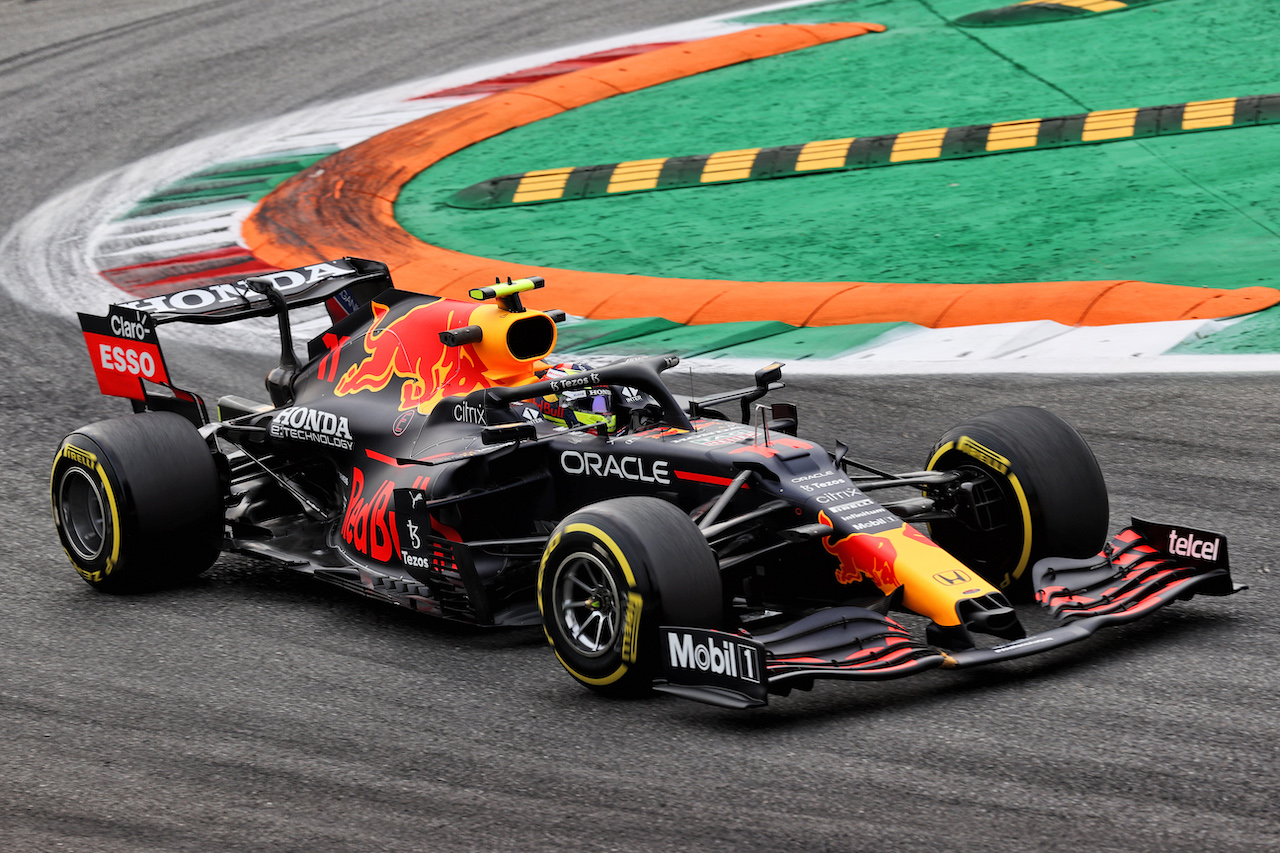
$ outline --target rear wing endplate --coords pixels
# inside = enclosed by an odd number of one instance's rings
[[[105,317],[78,313],[80,323],[100,390],[105,395],[125,398],[132,401],[135,411],[152,410],[178,412],[199,426],[209,421],[203,402],[198,395],[178,388],[172,384],[160,346],[154,319],[144,312],[121,305],[112,305]],[[148,390],[148,384],[169,388],[170,395],[158,394]]]
[[[199,425],[209,422],[204,404],[198,395],[173,386],[162,354],[156,329],[159,324],[176,321],[204,324],[219,324],[255,317],[287,313],[287,309],[325,303],[335,321],[349,314],[392,285],[387,265],[379,262],[349,257],[270,273],[230,283],[215,284],[111,305],[106,316],[78,315],[100,390],[105,395],[130,399],[136,410],[165,410],[178,412]],[[169,393],[157,393],[158,386],[168,389]],[[282,318],[282,329],[287,329],[287,318]]]

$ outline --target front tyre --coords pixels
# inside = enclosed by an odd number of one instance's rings
[[[929,524],[933,540],[1015,601],[1032,597],[1030,565],[1045,556],[1080,558],[1096,555],[1105,543],[1110,508],[1103,475],[1090,448],[1070,424],[1044,409],[1017,406],[982,415],[946,432],[934,447],[927,466],[928,470],[957,470],[969,476],[964,493],[953,494],[959,518]]]
[[[648,692],[658,668],[658,627],[662,624],[720,629],[723,618],[722,592],[717,559],[699,530],[677,507],[657,498],[635,496],[604,501],[572,513],[559,524],[548,541],[538,574],[538,600],[546,636],[565,669],[580,683],[593,690],[609,696],[635,696]]]
[[[223,501],[218,472],[209,448],[191,423],[173,413],[145,413],[94,423],[69,434],[62,442],[55,457],[51,478],[51,496],[54,522],[64,549],[78,573],[92,586],[106,592],[146,591],[187,582],[211,566],[219,553],[223,531]]]

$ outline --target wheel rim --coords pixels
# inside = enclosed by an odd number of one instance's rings
[[[621,600],[615,580],[608,568],[596,555],[588,552],[575,552],[569,555],[557,566],[553,584],[559,626],[566,640],[578,654],[591,658],[599,657],[610,651],[618,634],[620,615],[622,611]]]
[[[96,478],[80,467],[70,467],[62,476],[59,488],[59,515],[67,544],[80,560],[91,563],[101,557],[105,547],[107,536],[106,508],[100,486]]]

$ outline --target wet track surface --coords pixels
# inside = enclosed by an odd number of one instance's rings
[[[1198,599],[1070,648],[997,667],[879,684],[825,684],[744,715],[669,699],[609,703],[582,690],[558,667],[537,630],[485,633],[443,625],[240,559],[224,559],[194,587],[149,596],[105,597],[78,580],[56,543],[47,503],[48,462],[65,431],[125,408],[97,395],[80,336],[70,323],[0,296],[0,515],[0,730],[0,849],[39,851],[802,849],[809,850],[1268,850],[1280,846],[1277,779],[1276,560],[1278,380],[1270,376],[889,378],[793,381],[779,397],[800,403],[803,431],[817,440],[847,440],[856,456],[901,469],[919,468],[935,437],[967,416],[1006,404],[1044,404],[1073,421],[1094,447],[1110,486],[1115,525],[1135,514],[1228,533],[1236,578],[1253,589],[1230,599]],[[733,7],[725,3],[435,3],[213,2],[0,3],[0,133],[11,170],[0,191],[4,229],[47,197],[146,154],[287,110],[515,52],[521,53]],[[171,345],[169,363],[202,392],[259,394],[262,358]],[[699,378],[699,392],[728,381]]]

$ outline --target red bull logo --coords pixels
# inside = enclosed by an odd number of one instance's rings
[[[992,593],[997,590],[979,577],[974,576],[950,554],[912,526],[904,523],[876,534],[852,533],[833,542],[834,535],[823,539],[824,549],[839,561],[834,578],[842,585],[870,579],[886,595],[901,587],[904,593],[903,604],[910,611],[932,619],[939,625],[958,625],[957,602],[962,599]],[[831,524],[829,517],[821,511],[818,516],[820,523]]]
[[[882,535],[863,533],[853,533],[833,543],[830,536],[823,540],[824,549],[839,560],[839,566],[836,571],[836,580],[842,584],[852,584],[866,579],[872,581],[884,591],[890,591],[900,585],[897,568],[901,548],[910,551],[921,545],[940,550],[936,543],[910,525],[904,524],[899,528],[887,531]],[[820,523],[831,525],[831,519],[823,512],[819,512],[818,519]]]
[[[392,501],[394,485],[391,481],[382,481],[370,501],[364,498],[365,476],[359,466],[352,470],[351,490],[342,524],[342,538],[361,553],[380,562],[387,562],[401,553]]]
[[[399,380],[400,411],[414,409],[425,415],[445,396],[464,395],[492,384],[485,375],[486,366],[470,344],[449,347],[440,341],[438,332],[467,324],[473,306],[446,299],[440,299],[428,304],[416,306],[400,316],[387,321],[392,309],[377,302],[371,304],[375,321],[363,339],[367,356],[344,372],[334,388],[334,394],[341,396],[368,391],[381,391]]]
[[[861,533],[853,533],[831,544],[830,537],[823,540],[823,548],[838,559],[839,565],[835,573],[836,580],[843,585],[852,584],[867,579],[872,581],[883,590],[890,590],[900,585],[894,569],[899,554],[893,541],[888,537]],[[826,524],[831,523],[824,513],[819,513],[819,522]]]

